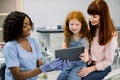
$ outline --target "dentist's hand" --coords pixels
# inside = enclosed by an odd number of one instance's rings
[[[40,70],[43,72],[48,72],[46,71],[54,70],[54,69],[62,64],[63,60],[62,60],[59,58],[58,58],[54,60],[45,64],[41,66],[40,65]]]
[[[70,64],[69,60],[63,60],[62,64],[56,67],[55,70],[62,70],[62,71],[67,69],[70,65]]]
[[[70,65],[70,61],[68,60],[64,60],[63,63],[63,70],[66,70]]]

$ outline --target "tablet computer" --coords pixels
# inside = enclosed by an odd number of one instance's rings
[[[65,60],[69,59],[67,60],[73,61],[80,60],[79,55],[80,57],[80,54],[84,52],[84,47],[82,46],[78,46],[76,47],[68,48],[55,50],[55,58],[60,58]]]

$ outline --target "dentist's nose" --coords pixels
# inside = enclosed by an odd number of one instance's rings
[[[28,28],[26,29],[31,30],[31,25],[28,25]]]

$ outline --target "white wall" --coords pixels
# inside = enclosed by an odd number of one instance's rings
[[[111,17],[115,26],[120,27],[120,0],[106,0],[108,4],[111,15]]]
[[[83,12],[87,19],[88,20],[87,16],[88,18],[88,16],[86,11],[88,6],[93,0],[24,0],[24,10],[32,19],[35,24],[36,27],[42,27],[50,25],[55,26],[58,24],[63,24],[67,14],[72,10],[81,10]],[[106,0],[108,4],[111,14],[112,18],[114,22],[115,26],[120,26],[120,7],[119,3],[120,5],[120,0]]]
[[[29,14],[32,18],[34,21],[35,25],[40,27],[43,26],[47,26],[51,24],[53,26],[57,25],[58,24],[63,24],[64,21],[66,17],[66,13],[67,15],[69,11],[74,10],[80,10],[84,12],[85,13],[86,13],[86,9],[90,1],[93,1],[91,0],[35,0],[37,1],[33,0],[24,0],[25,2],[25,7],[24,5],[25,11],[25,12]]]

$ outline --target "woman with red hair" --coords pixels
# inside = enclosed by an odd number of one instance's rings
[[[114,26],[110,16],[109,9],[107,3],[103,0],[94,0],[88,7],[87,11],[89,15],[89,19],[90,33],[91,36],[90,41],[90,53],[88,63],[88,67],[84,67],[80,70],[78,71],[78,75],[82,77],[82,80],[102,80],[111,70],[111,65],[113,62],[115,51],[117,39],[117,35],[116,37],[117,32]]]

